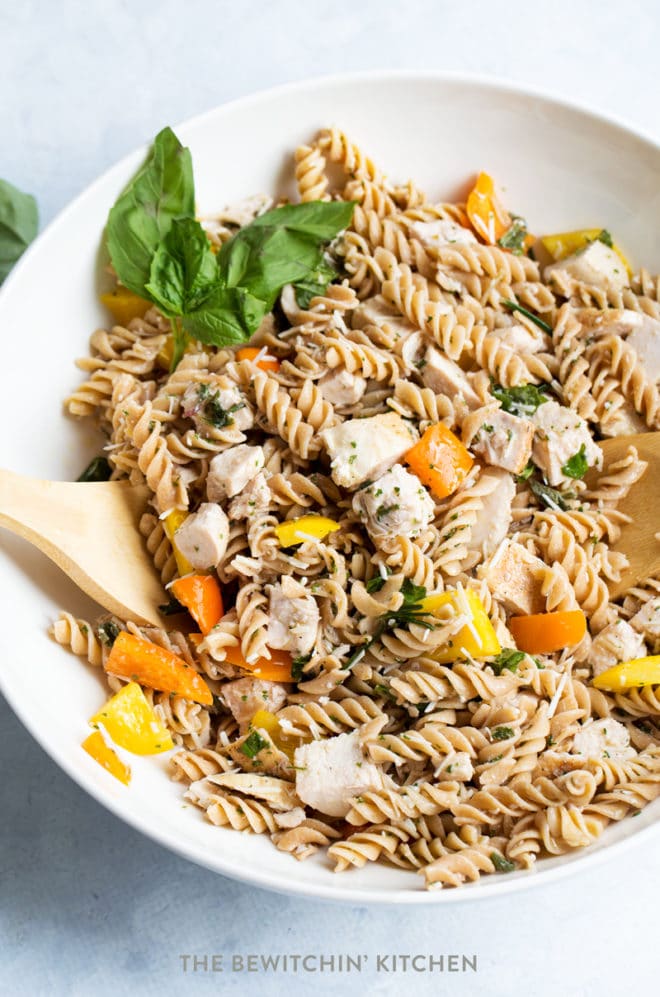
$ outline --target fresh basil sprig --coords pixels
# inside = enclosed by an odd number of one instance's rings
[[[188,336],[215,346],[234,345],[247,341],[271,309],[285,284],[293,284],[302,307],[306,307],[315,294],[323,293],[335,272],[323,255],[326,247],[350,222],[354,207],[352,202],[311,202],[280,207],[259,216],[238,231],[215,256],[201,224],[194,217],[194,183],[189,150],[183,148],[171,129],[165,128],[157,135],[147,161],[110,211],[107,227],[108,250],[119,281],[135,293],[151,301],[171,320],[175,344],[173,367],[179,362]]]
[[[550,395],[543,385],[539,386],[527,384],[506,388],[494,383],[490,388],[494,397],[500,401],[503,410],[515,416],[526,417],[534,413],[539,406],[550,400]]]
[[[37,205],[34,197],[19,190],[5,180],[0,180],[0,285],[2,283],[25,250],[38,234],[38,214]]]

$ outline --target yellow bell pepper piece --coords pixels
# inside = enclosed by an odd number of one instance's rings
[[[500,653],[501,647],[486,611],[478,595],[472,589],[462,590],[456,589],[429,596],[421,601],[422,610],[430,615],[436,615],[441,608],[449,605],[459,614],[470,613],[470,624],[463,627],[456,636],[452,638],[447,647],[441,648],[433,652],[432,657],[440,663],[450,663],[467,655],[476,659],[489,657]]]
[[[193,567],[186,557],[179,551],[174,540],[175,533],[188,517],[188,512],[181,510],[173,510],[167,515],[163,521],[165,532],[172,545],[178,571],[180,576],[189,574],[194,571]]]
[[[660,685],[660,654],[631,660],[617,665],[610,668],[593,679],[593,684],[596,688],[613,692],[619,692],[643,686]]]
[[[135,294],[123,286],[118,286],[114,291],[106,293],[100,295],[100,300],[111,313],[116,323],[122,326],[127,326],[130,321],[135,318],[142,318],[150,307],[151,303]]]
[[[597,239],[603,229],[586,229],[547,235],[542,237],[540,242],[556,262],[575,253]],[[614,242],[612,248],[617,254],[625,266],[629,275],[632,273],[629,262],[619,247]]]
[[[302,543],[309,540],[322,540],[329,534],[341,528],[339,523],[327,517],[315,515],[307,515],[280,524],[274,529],[282,547],[288,547]]]
[[[82,743],[81,747],[96,761],[112,775],[126,786],[130,783],[131,771],[129,767],[123,763],[116,753],[106,742],[101,732],[97,730],[89,735]]]
[[[276,747],[293,759],[294,745],[290,741],[286,741],[282,730],[276,715],[267,710],[258,710],[251,719],[250,726],[253,729],[260,729],[265,730]]]
[[[157,717],[137,682],[130,682],[116,693],[90,720],[91,725],[102,725],[112,739],[118,746],[138,755],[150,755],[170,750],[173,746],[172,738],[167,730]]]

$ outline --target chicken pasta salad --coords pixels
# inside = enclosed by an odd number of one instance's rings
[[[395,183],[341,131],[329,128],[294,153],[295,199],[254,196],[211,217],[197,217],[191,155],[166,128],[156,138],[145,163],[111,209],[106,232],[113,286],[101,299],[114,320],[91,335],[91,355],[78,362],[88,377],[65,402],[71,416],[95,419],[108,441],[82,479],[124,478],[149,487],[152,501],[139,526],[164,586],[160,629],[108,616],[89,623],[64,612],[51,628],[54,639],[106,671],[109,691],[82,746],[115,777],[130,784],[130,756],[171,752],[167,763],[185,798],[217,826],[269,836],[275,847],[303,860],[315,853],[339,872],[377,861],[419,873],[430,888],[457,886],[483,876],[533,868],[537,860],[591,844],[609,823],[635,815],[660,793],[660,579],[648,578],[612,603],[607,586],[626,569],[625,556],[613,549],[628,518],[617,506],[647,469],[633,447],[617,462],[605,462],[599,440],[659,428],[660,314],[657,278],[632,270],[613,234],[600,227],[541,236],[505,207],[489,174],[479,173],[460,204],[431,201],[413,182]]]

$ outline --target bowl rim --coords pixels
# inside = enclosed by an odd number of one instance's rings
[[[122,800],[105,793],[84,770],[56,749],[52,749],[42,731],[26,715],[19,700],[6,685],[0,668],[0,689],[17,718],[43,750],[75,783],[112,814],[159,845],[199,866],[246,884],[283,894],[340,904],[378,905],[457,904],[489,899],[547,884],[595,867],[632,846],[660,834],[660,821],[649,824],[606,846],[581,849],[558,865],[550,864],[534,870],[522,870],[505,877],[496,877],[450,890],[396,889],[371,890],[342,884],[336,887],[302,881],[280,873],[241,867],[217,853],[201,856],[197,844],[190,845],[167,830],[149,825],[148,819],[125,811]],[[618,130],[660,152],[660,140],[641,128],[629,124],[621,117],[601,111],[587,103],[560,96],[546,89],[487,74],[443,70],[374,69],[319,75],[260,89],[209,108],[172,126],[183,137],[221,112],[239,112],[269,98],[275,99],[313,87],[331,87],[337,85],[400,81],[412,83],[450,83],[535,99]],[[124,174],[130,165],[146,155],[150,143],[144,142],[107,168],[70,201],[53,217],[16,264],[0,289],[0,309],[5,292],[31,260],[34,251],[49,241],[64,219],[115,174]]]

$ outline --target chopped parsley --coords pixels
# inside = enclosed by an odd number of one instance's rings
[[[241,746],[240,751],[246,756],[251,759],[255,757],[262,749],[268,746],[268,741],[261,736],[257,730],[253,730],[247,737]]]
[[[603,228],[596,238],[596,240],[601,242],[610,248],[613,248],[613,240],[611,235],[609,231]]]
[[[561,468],[563,474],[567,477],[574,479],[580,479],[584,477],[589,467],[585,453],[587,446],[583,443],[577,453],[572,456]]]
[[[402,626],[409,626],[413,624],[429,629],[435,629],[435,624],[428,619],[429,614],[422,609],[422,601],[426,596],[426,587],[414,585],[409,579],[404,579],[400,592],[403,597],[403,603],[399,609],[382,614],[378,619],[375,631],[369,639],[355,650],[343,667],[345,670],[349,669],[361,659],[369,648],[387,631]]]
[[[509,648],[504,648],[493,660],[490,664],[495,674],[499,676],[505,669],[515,673],[519,664],[525,657],[525,652]]]
[[[216,428],[219,429],[227,427],[233,424],[234,420],[232,417],[235,412],[245,407],[243,403],[237,403],[226,409],[221,405],[219,398],[219,392],[216,392],[205,401],[202,409],[203,415],[205,420]]]
[[[515,733],[512,727],[505,726],[498,726],[490,733],[494,741],[506,740],[513,737]]]
[[[399,504],[395,504],[387,505],[381,504],[376,511],[376,516],[379,520],[385,517],[391,513],[399,510],[400,506]]]

